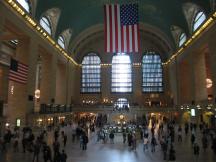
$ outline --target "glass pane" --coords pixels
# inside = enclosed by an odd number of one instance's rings
[[[46,30],[47,33],[51,35],[51,26],[49,21],[46,17],[42,17],[40,20],[40,25],[44,28],[42,29]]]
[[[132,92],[132,70],[131,61],[129,56],[124,54],[118,54],[115,56],[113,56],[112,63],[112,77],[111,82],[112,80],[112,86],[111,91],[114,92]]]
[[[182,33],[179,39],[179,47],[181,47],[185,42],[187,38],[185,33]]]
[[[101,63],[100,59],[96,54],[92,53],[89,54],[83,58],[82,65],[82,83],[81,92],[86,93],[91,93],[100,92],[101,90],[101,70],[100,63]]]
[[[193,31],[194,31],[206,20],[206,16],[203,12],[199,12],[199,14],[198,12],[194,20]]]
[[[65,49],[65,42],[62,36],[59,36],[58,40],[58,44],[64,49]]]
[[[29,1],[27,0],[17,0],[18,3],[29,13],[30,13],[30,8]]]
[[[162,72],[162,68],[160,55],[154,54],[148,54],[143,56],[142,65],[143,77],[142,75],[143,80],[142,84],[143,90],[143,92],[162,92],[163,90],[163,81],[162,76],[163,78]]]

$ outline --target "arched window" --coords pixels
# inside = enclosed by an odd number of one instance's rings
[[[42,17],[40,20],[40,25],[44,28],[42,29],[46,30],[47,33],[51,35],[52,32],[51,27],[50,21],[49,21],[47,17]]]
[[[57,42],[58,40],[58,44],[64,49],[65,49],[65,42],[63,37],[61,36],[59,36]]]
[[[30,5],[29,0],[16,0],[29,14],[30,12]]]
[[[86,93],[96,93],[101,92],[101,65],[100,67],[101,62],[100,58],[94,53],[89,53],[88,55],[83,58],[82,65],[82,83],[81,92]]]
[[[115,102],[114,107],[118,110],[125,109],[129,109],[130,106],[128,100],[125,98],[120,98]]]
[[[112,82],[111,91],[114,92],[132,92],[132,70],[131,61],[129,56],[125,54],[118,54],[114,56],[113,55],[112,64]]]
[[[195,31],[206,19],[206,15],[204,14],[205,13],[201,11],[197,13],[194,19],[193,24],[193,31]]]
[[[143,56],[142,62],[142,66],[143,76],[142,75],[143,80],[142,85],[142,91],[145,92],[162,92],[163,90],[163,80],[162,67],[160,55],[151,53]]]
[[[185,43],[187,38],[185,33],[182,33],[179,38],[179,47],[180,47]]]

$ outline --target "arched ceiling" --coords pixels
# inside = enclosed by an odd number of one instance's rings
[[[187,22],[182,9],[182,4],[187,2],[191,2],[196,4],[200,6],[208,16],[211,10],[210,7],[210,0],[38,0],[36,12],[36,19],[39,20],[43,13],[45,13],[48,9],[53,8],[60,8],[61,13],[57,27],[55,37],[57,38],[59,34],[66,29],[71,28],[73,32],[71,39],[76,37],[80,33],[88,28],[97,24],[103,24],[104,20],[104,16],[103,5],[109,3],[117,3],[121,4],[126,3],[139,3],[139,21],[148,24],[152,25],[158,28],[163,32],[173,41],[172,35],[170,30],[172,25],[178,26],[184,30],[189,35],[189,31]]]

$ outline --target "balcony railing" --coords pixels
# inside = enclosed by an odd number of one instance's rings
[[[71,105],[67,105],[53,104],[41,104],[39,113],[41,114],[45,114],[60,113],[70,112],[72,111],[72,107]]]

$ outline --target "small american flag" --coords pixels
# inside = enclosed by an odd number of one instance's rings
[[[127,52],[128,53],[135,52],[139,52],[140,44],[139,30],[138,17],[138,4],[126,4],[122,5],[116,4],[106,4],[104,7],[104,12],[105,26],[104,24],[105,30],[105,51],[109,53],[123,53]]]
[[[20,83],[25,84],[27,83],[28,67],[28,66],[24,64],[17,61],[18,60],[11,59],[10,69],[9,74],[9,80]]]

